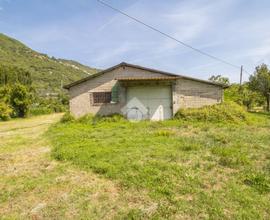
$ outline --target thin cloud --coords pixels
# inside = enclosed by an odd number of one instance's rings
[[[34,49],[54,56],[78,60],[91,66],[104,68],[121,61],[133,62],[138,64],[207,79],[211,75],[225,73],[233,80],[238,81],[239,75],[239,70],[215,61],[181,45],[119,14],[92,1],[88,9],[75,7],[69,12],[68,6],[65,11],[69,16],[62,16],[61,11],[63,7],[60,3],[55,5],[53,1],[46,1],[46,7],[42,11],[44,17],[38,16],[33,12],[37,6],[42,8],[43,1],[36,5],[34,0],[28,0],[17,9],[15,3],[7,9],[11,11],[5,19],[0,21],[0,27],[1,31],[21,40]],[[254,68],[261,59],[265,62],[270,61],[270,34],[266,27],[270,25],[270,16],[267,10],[270,6],[270,2],[266,1],[262,2],[252,1],[245,5],[242,0],[221,0],[217,1],[207,0],[171,0],[169,5],[166,1],[159,0],[155,1],[132,1],[132,4],[118,2],[114,5],[129,14],[149,24],[174,37],[208,53],[226,60],[237,65],[243,65],[249,72],[253,72]],[[9,7],[4,4],[7,0],[0,0],[0,7]],[[51,11],[58,13],[51,15]]]

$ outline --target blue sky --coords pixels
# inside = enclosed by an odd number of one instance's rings
[[[72,59],[93,67],[105,68],[123,61],[205,79],[214,74],[221,74],[229,77],[232,82],[239,81],[239,70],[199,54],[142,26],[93,0],[0,0],[0,31],[21,41],[36,51],[60,58]],[[226,60],[237,65],[243,65],[246,70],[252,73],[255,67],[263,62],[267,64],[270,62],[270,0],[264,0],[158,0],[104,0],[112,5],[141,20],[197,48]],[[248,79],[248,74],[244,74],[244,79]]]

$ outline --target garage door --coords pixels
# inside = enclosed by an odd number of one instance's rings
[[[127,90],[127,100],[126,113],[128,119],[139,120],[145,119],[156,120],[161,120],[168,119],[172,117],[172,111],[171,107],[172,103],[171,92],[171,86],[137,86],[135,87],[129,87]]]

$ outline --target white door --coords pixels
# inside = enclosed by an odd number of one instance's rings
[[[172,116],[172,112],[171,105],[172,107],[171,86],[136,86],[134,87],[128,87],[127,92],[127,97],[126,114],[128,119],[139,120],[146,119],[155,120],[159,120],[170,119]]]

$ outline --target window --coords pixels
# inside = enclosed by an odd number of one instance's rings
[[[111,101],[111,92],[96,92],[92,93],[93,95],[93,104],[97,104],[110,103]]]

